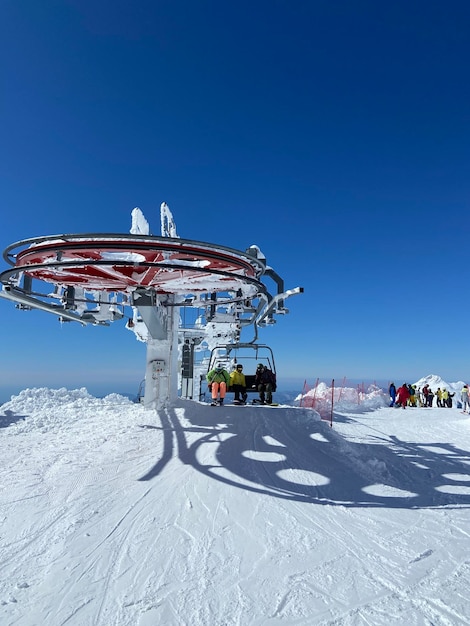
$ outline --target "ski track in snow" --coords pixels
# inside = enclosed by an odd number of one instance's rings
[[[314,411],[289,407],[222,407],[215,409],[203,404],[180,401],[177,407],[155,414],[118,397],[100,401],[78,395],[60,403],[51,397],[38,408],[33,394],[2,408],[25,417],[0,430],[0,453],[5,465],[0,484],[0,539],[1,545],[0,624],[24,626],[152,626],[159,624],[198,626],[291,624],[344,626],[405,624],[451,626],[470,623],[467,595],[470,579],[470,420],[455,410],[425,409],[396,410],[385,408],[364,414],[338,413],[332,429]]]

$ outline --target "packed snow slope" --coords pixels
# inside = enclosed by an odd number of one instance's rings
[[[294,624],[299,625],[457,625],[470,624],[470,418],[457,409],[389,408],[384,394],[360,405],[335,406],[333,428],[313,410],[291,407],[216,407],[180,400],[175,407],[156,413],[117,395],[96,400],[84,390],[25,389],[0,408],[0,457],[3,463],[0,490],[0,623],[4,626],[206,626]]]

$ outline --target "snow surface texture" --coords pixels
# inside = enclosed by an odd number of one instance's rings
[[[180,400],[175,407],[156,413],[115,394],[98,400],[83,390],[26,389],[0,408],[0,454],[3,465],[0,487],[0,623],[4,626],[154,626],[158,625],[199,626],[291,624],[300,625],[469,625],[470,547],[470,417],[457,409],[387,408],[387,396],[366,398],[363,404],[335,405],[333,429],[314,410],[291,407],[211,406]]]

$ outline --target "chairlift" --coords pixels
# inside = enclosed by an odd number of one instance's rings
[[[257,365],[261,363],[276,374],[274,355],[272,349],[268,346],[264,344],[244,343],[236,343],[215,346],[212,350],[209,360],[208,373],[218,365],[222,365],[229,373],[238,365],[242,363],[247,385],[247,390],[250,391],[254,382]]]

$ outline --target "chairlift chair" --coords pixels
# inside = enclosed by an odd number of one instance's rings
[[[246,382],[246,386],[247,392],[253,392],[258,391],[253,388],[256,370],[258,363],[262,363],[276,375],[274,355],[272,350],[269,346],[264,344],[244,343],[230,344],[218,345],[212,349],[209,360],[208,373],[220,363],[229,373],[240,363],[243,365]]]

